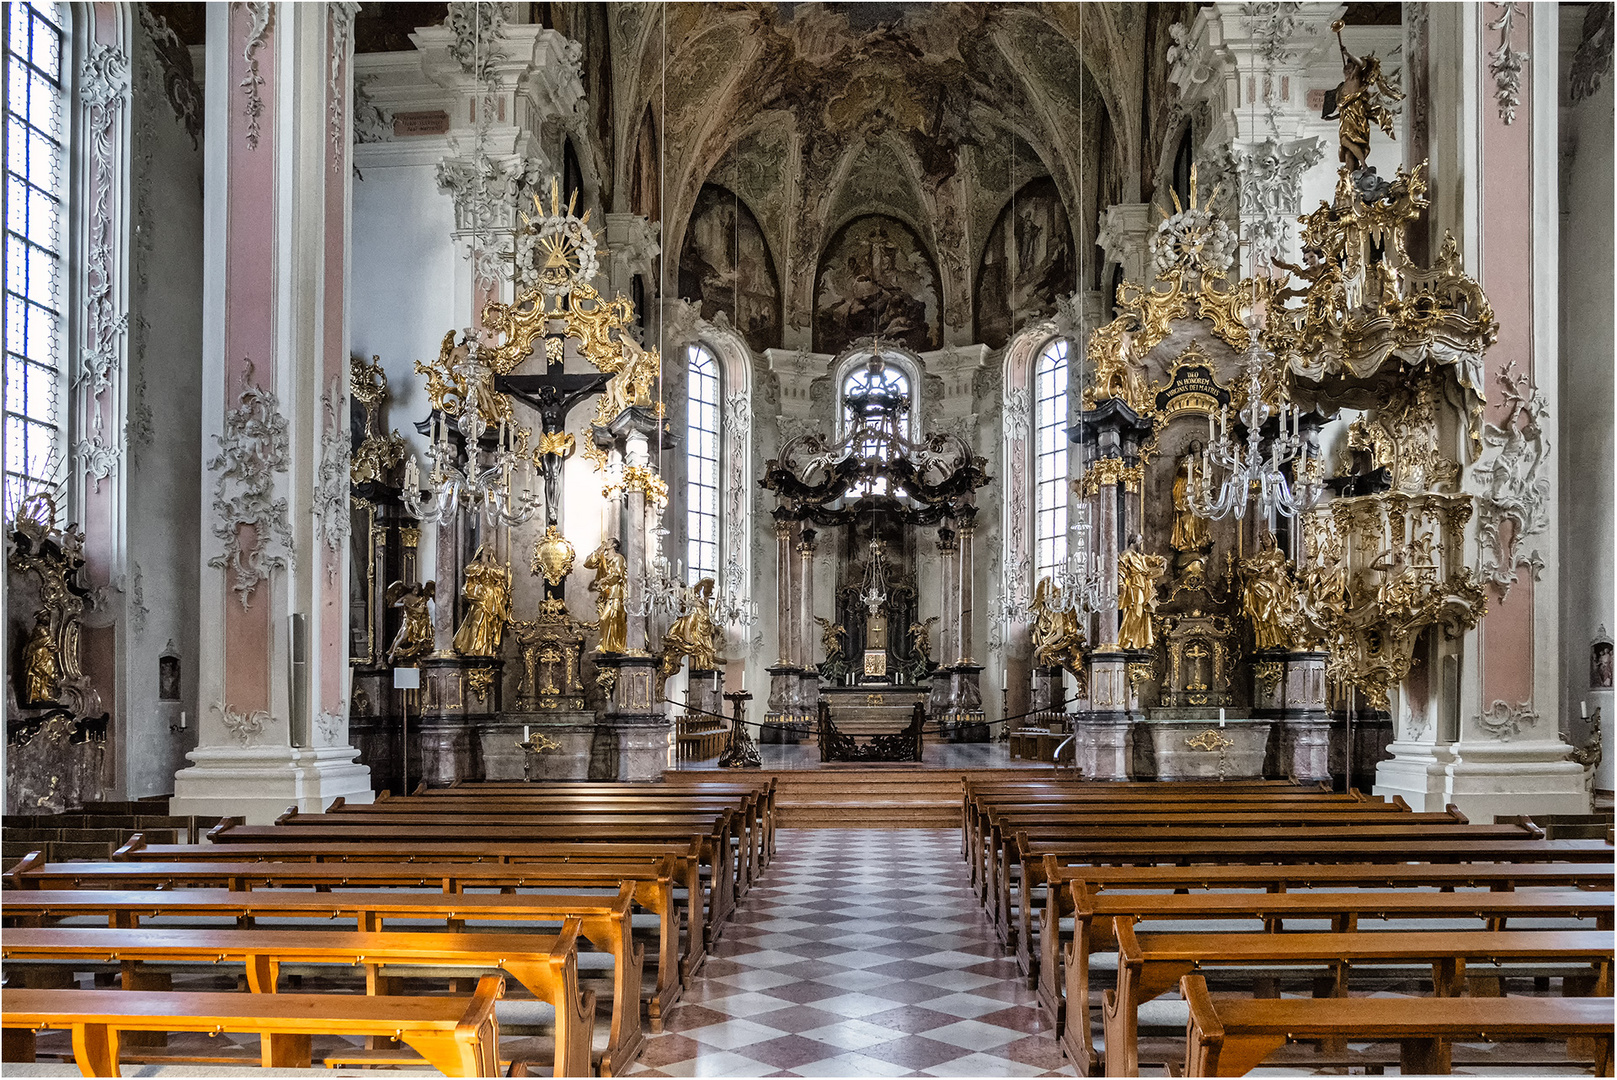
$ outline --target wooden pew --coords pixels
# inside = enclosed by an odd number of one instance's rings
[[[1118,986],[1103,995],[1106,1076],[1138,1076],[1137,1041],[1139,1005],[1179,985],[1180,978],[1196,969],[1222,965],[1287,969],[1328,967],[1337,975],[1337,997],[1346,997],[1346,965],[1431,964],[1435,997],[1455,997],[1464,987],[1467,962],[1588,964],[1596,984],[1596,995],[1610,999],[1613,935],[1602,931],[1501,931],[1239,934],[1136,934],[1131,920],[1119,918],[1113,926],[1119,949]]]
[[[506,893],[592,886],[619,889],[625,882],[632,886],[636,903],[659,916],[659,970],[648,1008],[657,1028],[681,993],[678,916],[674,906],[670,862],[663,859],[652,867],[636,869],[621,864],[469,863],[429,864],[372,863],[178,862],[46,863],[36,851],[5,872],[5,879],[19,889],[178,890],[192,887],[244,891],[258,889],[315,889],[322,898],[334,889],[439,889],[443,894],[459,896],[467,889],[499,889]],[[702,935],[693,932],[687,940],[691,949],[700,949]]]
[[[1513,997],[1272,999],[1213,999],[1201,975],[1184,975],[1180,989],[1189,1007],[1185,1077],[1243,1076],[1289,1041],[1316,1038],[1400,1042],[1400,1072],[1404,1075],[1449,1075],[1453,1041],[1500,1041],[1525,1038],[1588,1039],[1595,1044],[1595,1075],[1612,1076],[1612,1012],[1610,999]]]
[[[1539,839],[1454,838],[1452,825],[1435,831],[1416,827],[1407,834],[1372,837],[1322,837],[1308,828],[1271,830],[1265,838],[1230,840],[1201,836],[1176,840],[1114,839],[1060,843],[1033,843],[1018,833],[1015,860],[1020,869],[1018,892],[1024,906],[1011,921],[1011,883],[1008,869],[1000,875],[995,920],[1008,947],[1015,947],[1015,934],[1029,927],[1031,898],[1044,879],[1045,855],[1054,855],[1067,865],[1120,865],[1271,864],[1392,861],[1442,863],[1479,862],[1560,862],[1611,863],[1614,848],[1600,841],[1551,841]]]
[[[735,848],[737,872],[736,897],[744,896],[767,862],[767,845],[756,795],[737,800],[706,797],[683,804],[591,797],[489,799],[485,796],[474,798],[392,798],[373,804],[334,807],[321,814],[301,813],[291,807],[274,824],[296,827],[381,823],[390,825],[425,824],[437,828],[442,824],[532,825],[558,832],[568,827],[557,819],[592,826],[622,821],[637,828],[654,824],[689,823],[703,829],[703,820],[728,815]],[[491,801],[499,808],[491,812]]]
[[[683,886],[687,896],[683,923],[692,936],[681,948],[679,906],[671,888],[667,901],[674,916],[657,956],[672,948],[681,960],[680,974],[689,978],[701,964],[711,943],[710,909],[698,869],[701,844],[539,843],[494,844],[471,841],[310,843],[217,844],[147,844],[143,834],[137,833],[112,854],[114,861],[167,862],[255,862],[348,864],[357,863],[416,864],[466,862],[477,864],[525,865],[531,863],[581,866],[590,878],[580,878],[577,885],[611,886],[609,867],[623,866],[616,878],[646,881],[646,885],[635,901],[651,913],[660,912],[663,901],[660,883],[665,865],[671,870],[672,885]]]
[[[670,774],[679,781],[650,786],[624,783],[558,782],[542,788],[532,783],[508,781],[459,781],[447,787],[430,788],[422,787],[408,797],[424,799],[453,799],[470,797],[525,801],[540,793],[562,796],[608,796],[658,799],[691,795],[752,796],[756,799],[757,816],[765,839],[765,865],[775,852],[774,837],[778,779],[775,775],[760,776],[752,780],[730,774],[728,778],[711,780],[687,779],[690,774]]]
[[[1066,890],[1074,911],[1074,932],[1063,950],[1056,947],[1060,934],[1050,929],[1048,906],[1041,914],[1044,960],[1040,968],[1039,1000],[1052,1017],[1063,1048],[1074,1062],[1097,1060],[1090,1042],[1090,956],[1114,946],[1113,925],[1119,919],[1140,923],[1156,920],[1249,920],[1263,925],[1253,928],[1280,932],[1287,919],[1330,919],[1336,932],[1355,932],[1361,919],[1453,920],[1474,919],[1487,923],[1477,929],[1504,930],[1512,919],[1543,918],[1591,921],[1593,929],[1611,931],[1613,893],[1571,889],[1486,892],[1437,892],[1419,888],[1333,892],[1317,889],[1261,893],[1202,890],[1190,893],[1091,892],[1084,881],[1072,881]],[[1392,885],[1400,884],[1399,865],[1382,866]],[[1270,884],[1255,877],[1246,884]]]
[[[33,1061],[35,1030],[70,1029],[75,1060],[85,1076],[119,1077],[119,1044],[121,1032],[240,1032],[260,1035],[263,1067],[308,1068],[311,1035],[365,1036],[400,1039],[448,1077],[499,1077],[498,1029],[494,1016],[494,1003],[503,993],[503,978],[485,975],[469,1000],[462,997],[363,997],[352,995],[273,995],[222,993],[171,993],[112,990],[7,989],[0,993],[0,1022],[5,1030],[5,1061]]]
[[[1454,838],[1543,838],[1543,831],[1519,823],[1471,826],[1460,812],[1375,814],[1355,808],[1333,809],[1312,807],[1236,810],[1218,803],[1199,803],[1174,812],[1155,807],[1139,810],[1099,810],[1071,813],[1059,810],[1030,811],[990,808],[984,816],[986,841],[981,848],[982,867],[977,871],[987,882],[997,882],[1007,869],[1015,869],[1010,861],[1019,834],[1040,845],[1083,840],[1162,838],[1169,829],[1176,835],[1199,835],[1228,840],[1260,838],[1276,828],[1335,829],[1331,835],[1371,837],[1408,834],[1412,829],[1463,826],[1461,831],[1444,833]],[[993,913],[993,890],[984,898]]]
[[[480,970],[499,968],[555,1009],[554,1076],[591,1076],[591,1047],[595,1011],[594,992],[579,990],[576,947],[580,929],[577,919],[567,921],[558,935],[518,934],[427,933],[238,929],[225,930],[129,928],[12,928],[0,943],[0,960],[74,959],[121,964],[128,991],[138,963],[243,964],[252,994],[275,994],[280,967],[286,964],[364,966],[367,994],[378,994],[387,966],[463,967]]]
[[[357,847],[384,844],[407,849],[442,843],[474,843],[489,848],[530,843],[556,843],[532,826],[478,825],[473,833],[464,823],[457,825],[346,824],[328,825],[313,822],[293,830],[275,826],[245,826],[227,818],[206,835],[210,844],[298,844],[323,843]],[[723,923],[734,909],[738,873],[727,838],[705,830],[675,827],[586,826],[563,822],[554,824],[555,835],[568,841],[592,840],[609,844],[615,842],[696,845],[700,865],[709,869],[708,913],[704,925],[704,945],[709,945],[720,934]]]
[[[611,1018],[607,1044],[600,1064],[602,1075],[620,1074],[638,1057],[644,1038],[639,1017],[644,948],[633,943],[629,921],[634,886],[625,883],[616,897],[548,895],[430,894],[392,890],[365,893],[313,892],[280,888],[237,893],[222,889],[145,891],[19,890],[7,895],[3,914],[12,926],[47,927],[67,918],[96,917],[119,929],[140,927],[143,919],[185,920],[208,916],[234,917],[242,927],[257,927],[267,919],[352,918],[360,932],[381,932],[388,921],[443,922],[445,932],[459,931],[465,924],[494,920],[504,923],[577,920],[583,939],[613,957]],[[655,1032],[661,1028],[661,1003],[651,1016]]]

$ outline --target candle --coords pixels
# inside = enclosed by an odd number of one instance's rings
[[[530,741],[530,725],[524,725],[524,741],[525,743]]]
[[[1221,707],[1219,710],[1219,727],[1221,728],[1225,727],[1226,722],[1225,709]]]
[[[1208,439],[1210,443],[1216,439],[1213,413],[1211,411],[1207,414],[1208,428]]]
[[[1002,669],[1002,683],[1001,690],[1003,694],[1008,691],[1008,669]]]
[[[1587,702],[1585,698],[1580,704],[1580,717],[1584,719],[1588,718]]]
[[[187,727],[187,713],[182,710],[180,720],[179,728],[184,731]]]
[[[740,683],[740,691],[745,693],[745,688],[746,672],[744,666],[741,670]]]

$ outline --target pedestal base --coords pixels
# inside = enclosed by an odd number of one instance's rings
[[[370,770],[354,760],[358,752],[351,747],[293,748],[281,746],[233,747],[208,746],[195,749],[186,755],[193,765],[175,774],[175,794],[169,803],[171,815],[230,816],[243,817],[248,825],[268,825],[291,806],[302,812],[320,812],[339,796],[351,803],[370,803],[373,799]]]
[[[647,782],[661,779],[665,771],[675,766],[675,731],[672,723],[655,695],[656,661],[651,656],[602,654],[596,656],[597,670],[614,672],[606,714],[594,728],[589,755],[589,779],[603,781]]]
[[[1123,781],[1130,779],[1131,766],[1130,721],[1125,713],[1113,711],[1074,713],[1075,748],[1075,763],[1084,780]]]
[[[1440,810],[1450,802],[1475,822],[1489,822],[1496,816],[1590,813],[1591,802],[1581,766],[1567,758],[1571,748],[1561,742],[1529,741],[1464,740],[1445,746],[1393,743],[1393,758],[1378,765],[1373,793],[1389,797],[1400,795],[1417,811]]]
[[[586,711],[546,711],[531,713],[510,713],[479,729],[477,733],[482,780],[586,780],[596,726],[596,714]],[[520,747],[525,727],[556,743],[558,748],[530,755]]]

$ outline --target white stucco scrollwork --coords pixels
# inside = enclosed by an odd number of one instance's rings
[[[331,41],[330,46],[328,86],[328,119],[329,135],[332,146],[332,170],[339,170],[343,161],[344,137],[344,117],[347,100],[345,81],[343,75],[350,54],[353,23],[361,5],[353,0],[341,0],[328,6]]]
[[[1478,715],[1477,722],[1480,728],[1490,736],[1501,741],[1507,741],[1522,733],[1523,729],[1535,726],[1539,718],[1538,713],[1532,709],[1530,701],[1512,705],[1502,700],[1495,700],[1489,708]]]
[[[99,494],[102,482],[112,475],[122,454],[122,444],[115,438],[109,441],[103,439],[100,432],[90,437],[81,439],[75,444],[74,451],[81,473],[94,481],[94,490]]]
[[[1514,124],[1516,110],[1520,104],[1522,70],[1531,58],[1529,53],[1515,49],[1511,39],[1516,17],[1521,14],[1519,3],[1505,2],[1491,4],[1498,12],[1497,18],[1488,23],[1488,28],[1499,33],[1499,44],[1489,52],[1488,69],[1495,82],[1495,98],[1499,116],[1505,125]]]
[[[222,543],[223,553],[209,560],[209,566],[222,569],[234,577],[233,587],[246,610],[257,587],[275,569],[284,568],[293,555],[294,545],[289,521],[288,500],[275,494],[275,474],[287,472],[289,455],[288,426],[275,394],[252,383],[252,362],[246,362],[237,407],[226,414],[222,434],[214,436],[220,452],[208,462],[208,470],[215,474],[212,534]],[[243,545],[242,530],[252,528],[252,542]]]
[[[255,710],[251,712],[244,712],[225,702],[215,702],[211,707],[220,717],[222,724],[230,735],[243,747],[250,747],[259,743],[267,726],[274,722],[274,718],[265,710]]]
[[[447,26],[455,38],[450,50],[451,55],[460,65],[463,72],[487,83],[494,77],[496,65],[508,57],[498,46],[504,26],[514,15],[514,4],[510,2],[453,2],[448,4]]]
[[[315,726],[327,746],[336,746],[340,745],[344,722],[344,714],[322,710],[317,713],[315,720]]]
[[[349,496],[351,455],[349,434],[344,419],[346,400],[340,378],[333,378],[330,389],[322,396],[323,418],[321,449],[314,495],[314,516],[316,531],[332,556],[326,560],[327,579],[334,581],[341,566],[341,555],[350,533]]]
[[[1514,374],[1514,360],[1497,375],[1508,411],[1499,424],[1486,424],[1483,431],[1484,454],[1473,472],[1479,484],[1477,511],[1478,572],[1483,581],[1498,587],[1501,602],[1518,579],[1517,568],[1528,567],[1536,581],[1545,565],[1541,554],[1527,542],[1550,527],[1548,479],[1541,475],[1551,448],[1540,423],[1546,412],[1546,402],[1527,374]],[[1514,527],[1507,531],[1503,527],[1507,521]]]
[[[251,20],[243,48],[243,54],[246,65],[246,73],[238,85],[245,90],[247,122],[245,136],[249,149],[256,150],[260,141],[262,116],[266,108],[261,92],[264,81],[260,71],[257,53],[262,47],[273,23],[274,5],[268,0],[248,0],[244,5]]]
[[[115,134],[130,91],[128,55],[115,47],[104,43],[93,45],[81,68],[80,100],[85,104],[90,154],[90,200],[85,337],[78,382],[87,386],[90,399],[97,399],[112,383],[120,362],[121,340],[127,330],[128,314],[120,309],[113,267],[116,244],[116,209],[112,195],[117,168]],[[93,424],[98,433],[104,421],[100,410],[92,408]]]

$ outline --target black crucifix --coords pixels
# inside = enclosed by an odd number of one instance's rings
[[[558,436],[563,432],[567,415],[574,406],[603,391],[611,376],[605,373],[566,374],[560,361],[548,363],[545,375],[504,375],[495,377],[494,388],[500,392],[524,402],[539,413],[546,451],[543,455],[542,464],[546,501],[546,525],[559,525],[559,510],[562,463],[570,451],[561,450]]]

